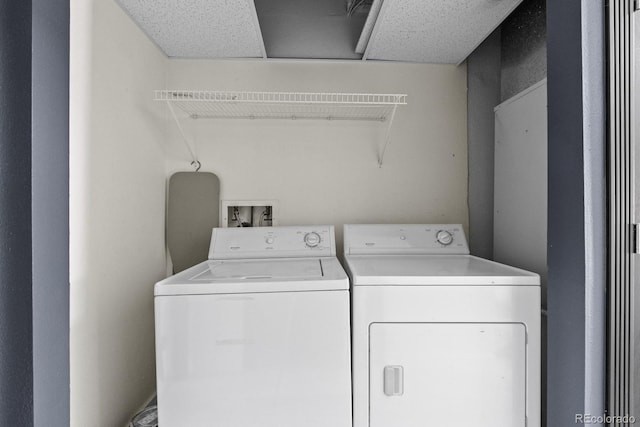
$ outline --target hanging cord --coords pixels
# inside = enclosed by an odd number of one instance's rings
[[[181,135],[186,146],[191,156],[192,160],[190,164],[196,168],[195,170],[197,171],[201,168],[201,164],[197,158],[195,150],[189,142],[177,116],[169,100],[167,100],[167,105],[172,115]]]

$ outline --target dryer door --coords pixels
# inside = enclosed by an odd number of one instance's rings
[[[445,426],[450,427],[517,427],[526,425],[526,332],[523,324],[515,323],[373,323],[370,329],[370,427],[402,426],[407,427]]]

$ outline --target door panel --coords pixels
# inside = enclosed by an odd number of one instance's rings
[[[477,427],[512,427],[525,426],[526,406],[526,333],[524,325],[515,323],[376,323],[370,329],[370,427],[400,426],[405,427],[466,427],[470,425]]]

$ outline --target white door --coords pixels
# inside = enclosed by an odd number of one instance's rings
[[[370,427],[469,427],[511,427],[526,426],[526,330],[524,325],[516,323],[377,323],[370,326]]]
[[[637,117],[640,110],[640,3],[628,0],[615,0],[608,3],[608,60],[608,78],[609,82],[607,127],[608,135],[607,147],[609,151],[607,160],[608,182],[607,203],[608,272],[607,289],[608,308],[607,377],[607,413],[614,421],[611,426],[632,425],[627,421],[630,417],[640,418],[640,291],[640,245],[638,241],[640,234],[640,122]],[[596,285],[592,285],[596,296],[600,295],[597,288],[598,270],[593,270]],[[598,384],[597,365],[591,369],[594,384]],[[599,300],[594,298],[591,306],[597,309]],[[593,328],[597,337],[599,324],[594,323]],[[593,392],[595,398],[590,400],[597,402],[598,394]],[[597,354],[592,358],[598,362]]]

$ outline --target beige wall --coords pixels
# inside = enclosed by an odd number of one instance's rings
[[[293,61],[208,61],[168,60],[111,0],[72,0],[71,57],[71,323],[71,415],[73,427],[124,426],[135,410],[154,392],[153,284],[165,274],[164,223],[166,178],[175,171],[191,169],[189,155],[164,105],[152,102],[154,88],[186,89],[395,93],[408,93],[408,105],[399,108],[391,133],[391,140],[382,169],[377,165],[377,151],[384,138],[386,125],[378,123],[308,121],[182,120],[186,133],[194,142],[204,169],[220,176],[223,199],[273,199],[279,202],[279,224],[334,223],[340,236],[343,223],[402,222],[454,222],[468,225],[467,190],[466,67],[363,62]]]
[[[134,411],[152,395],[155,385],[153,322],[153,284],[165,273],[164,233],[165,158],[163,140],[164,110],[150,102],[153,89],[165,84],[166,59],[133,24],[112,0],[71,0],[71,70],[70,211],[71,245],[70,268],[71,340],[71,418],[73,427],[124,426]]]
[[[408,93],[408,105],[399,107],[391,132],[391,138],[382,169],[377,165],[377,151],[385,136],[386,124],[366,122],[283,120],[237,120],[189,119],[182,113],[181,124],[196,147],[203,169],[217,174],[221,182],[221,198],[232,200],[278,200],[280,225],[329,223],[336,225],[340,242],[343,223],[397,222],[401,223],[446,222],[468,224],[467,185],[466,68],[453,66],[352,61],[241,61],[171,60],[169,66],[169,89],[389,93]],[[190,158],[174,123],[169,123],[169,171],[188,170]]]

